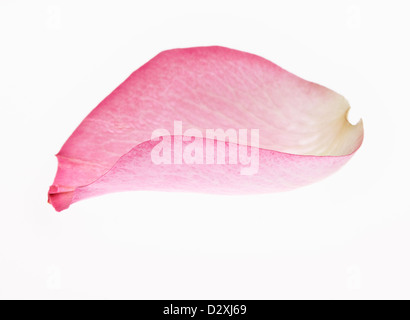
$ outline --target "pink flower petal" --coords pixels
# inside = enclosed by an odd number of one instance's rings
[[[286,71],[269,61],[254,55],[221,47],[201,47],[199,48],[179,49],[162,52],[135,72],[100,104],[80,125],[66,143],[58,155],[59,167],[54,183],[49,192],[49,201],[58,212],[66,209],[73,203],[91,197],[117,191],[140,190],[188,191],[228,194],[272,192],[288,190],[312,183],[329,175],[346,163],[363,142],[363,121],[354,126],[347,121],[348,103],[342,96],[324,87],[304,80]],[[205,129],[259,129],[259,146],[247,144],[248,154],[254,151],[259,153],[258,172],[252,175],[241,175],[242,164],[155,164],[152,159],[152,150],[160,142],[151,140],[154,130],[165,129],[174,135],[174,121],[181,121],[184,129],[197,128],[205,138],[197,138],[198,144],[215,143],[205,136]],[[172,148],[179,137],[177,133],[171,140]],[[236,143],[226,141],[226,151],[231,146]],[[184,141],[182,148],[188,146],[190,142]],[[172,160],[175,153],[180,151],[172,149]]]

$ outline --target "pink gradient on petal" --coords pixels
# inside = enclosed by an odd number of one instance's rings
[[[202,47],[164,51],[140,68],[94,109],[75,131],[58,154],[59,167],[55,180],[49,191],[49,201],[58,212],[66,209],[73,203],[88,198],[114,192],[137,190],[179,191],[230,194],[260,193],[286,191],[315,182],[329,175],[346,163],[360,146],[363,139],[363,123],[353,126],[347,123],[346,116],[349,107],[345,99],[333,91],[319,85],[304,80],[284,70],[266,59],[247,53],[221,47]],[[173,133],[174,120],[182,121],[185,129],[196,128],[202,131],[209,128],[233,129],[252,128],[260,130],[259,169],[257,174],[250,176],[239,175],[240,165],[155,165],[151,159],[151,151],[157,142],[151,141],[152,131],[163,128]]]

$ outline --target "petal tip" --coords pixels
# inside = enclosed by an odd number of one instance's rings
[[[51,186],[48,195],[48,203],[50,203],[54,208],[57,212],[61,212],[69,208],[73,201],[74,193],[74,191],[64,192],[58,192],[58,186]]]

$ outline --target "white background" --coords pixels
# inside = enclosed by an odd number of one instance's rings
[[[1,0],[0,5],[0,107],[1,174],[0,207],[0,298],[57,298],[215,299],[360,298],[410,298],[409,140],[409,85],[410,63],[408,1],[68,1],[29,1]],[[114,194],[81,202],[59,215],[47,202],[47,192],[56,172],[57,162],[54,155],[84,117],[134,70],[165,49],[204,45],[221,45],[261,55],[303,78],[320,83],[344,95],[352,105],[351,121],[364,120],[365,138],[363,146],[347,165],[331,177],[317,184],[287,193],[236,197],[189,194],[144,192]]]

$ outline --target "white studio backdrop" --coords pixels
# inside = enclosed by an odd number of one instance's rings
[[[1,143],[0,260],[0,298],[73,299],[78,298],[193,299],[319,299],[410,298],[410,227],[408,190],[410,154],[409,149],[409,93],[410,55],[408,1],[45,1],[2,1],[0,5],[0,139]],[[350,121],[364,120],[365,139],[362,147],[346,166],[325,181],[287,193],[247,196],[221,196],[194,194],[143,192],[114,194],[79,202],[60,215],[47,203],[47,192],[56,172],[57,162],[54,156],[82,119],[104,98],[135,70],[158,53],[166,49],[205,45],[220,45],[257,54],[306,79],[326,86],[344,95],[352,106]]]

